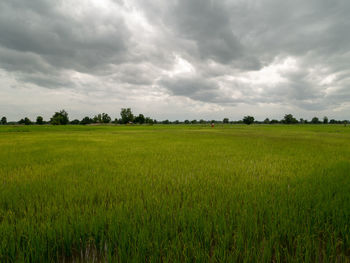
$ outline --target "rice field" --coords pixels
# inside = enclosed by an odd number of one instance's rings
[[[223,125],[212,128],[206,125],[157,125],[145,126],[0,126],[0,262],[286,262],[350,262],[350,128],[339,125]]]

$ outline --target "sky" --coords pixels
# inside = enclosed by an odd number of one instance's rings
[[[18,120],[26,116],[33,119],[39,115],[48,120],[56,110],[66,109],[71,119],[107,112],[114,120],[122,107],[131,107],[135,114],[142,113],[158,120],[211,119],[223,119],[238,120],[249,114],[260,120],[267,118],[280,119],[289,112],[297,118],[327,117],[338,119],[350,119],[350,0],[154,0],[150,1],[138,0],[0,0],[0,116],[7,116],[8,120]]]

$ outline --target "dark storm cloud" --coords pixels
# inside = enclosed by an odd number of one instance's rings
[[[128,32],[122,20],[116,13],[114,17],[99,17],[92,13],[85,13],[79,18],[67,14],[59,7],[64,1],[45,1],[41,0],[21,1],[5,1],[0,4],[1,15],[0,16],[0,45],[11,50],[21,52],[16,54],[18,59],[21,60],[20,54],[27,57],[29,53],[38,55],[47,63],[55,68],[74,69],[80,71],[90,71],[105,66],[109,63],[118,63],[123,60],[127,48]],[[22,66],[14,61],[11,68],[15,70],[15,65]]]
[[[136,94],[148,95],[158,101],[170,96],[177,102],[184,98],[200,103],[206,103],[234,107],[238,104],[259,105],[279,105],[306,111],[319,111],[342,107],[350,100],[349,81],[350,65],[349,35],[350,21],[350,2],[346,0],[279,1],[275,0],[178,0],[168,1],[158,0],[150,1],[132,0],[128,1],[100,0],[73,1],[69,0],[2,0],[0,4],[0,70],[5,72],[2,83],[13,83],[12,79],[16,80],[17,85],[25,86],[31,84],[51,90],[64,87],[74,92],[90,94],[95,92],[103,97],[112,97],[116,94],[135,94],[134,100],[143,101]]]
[[[159,84],[163,86],[167,87],[172,94],[176,96],[183,96],[191,98],[195,100],[212,101],[219,96],[218,86],[215,82],[199,77],[194,77],[169,78],[161,80]]]
[[[230,27],[229,11],[228,13],[224,5],[214,3],[210,1],[194,0],[192,1],[179,1],[175,7],[169,10],[177,16],[170,16],[170,23],[174,24],[178,35],[187,39],[194,40],[198,48],[200,57],[204,59],[211,59],[226,64],[235,59],[242,57],[245,50]]]
[[[350,54],[349,50],[350,36],[347,32],[350,25],[348,14],[350,10],[350,2],[346,1],[275,1],[271,0],[261,1],[191,1],[179,0],[171,7],[163,20],[180,37],[192,40],[196,43],[198,54],[194,54],[190,60],[199,69],[204,77],[220,76],[220,72],[208,66],[208,59],[226,66],[221,68],[222,76],[239,71],[257,70],[272,63],[276,57],[284,58],[294,57],[301,61],[299,71],[282,74],[288,81],[265,93],[266,98],[256,94],[255,100],[250,96],[246,96],[246,102],[253,103],[271,101],[274,97],[279,102],[286,104],[290,103],[305,109],[315,108],[320,109],[329,107],[328,99],[330,95],[325,92],[327,85],[322,85],[313,79],[318,73],[322,76],[321,72],[308,73],[309,69],[316,66],[327,68],[327,74],[340,74],[345,70],[348,75]],[[216,85],[211,85],[213,94],[217,91]],[[254,89],[246,85],[246,89],[254,94]],[[232,90],[237,89],[237,85],[231,85]],[[328,85],[336,85],[341,83],[332,83]],[[284,96],[279,95],[282,89]],[[192,94],[190,88],[187,94]],[[206,94],[211,92],[205,89]],[[172,87],[171,92],[176,93]],[[201,96],[201,100],[207,97]]]

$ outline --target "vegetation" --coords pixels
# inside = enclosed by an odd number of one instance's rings
[[[254,124],[254,117],[250,116],[246,116],[243,118],[243,122],[248,125],[252,124],[253,122]]]
[[[120,116],[121,114],[121,123],[124,124],[130,123],[134,120],[134,116],[130,108],[122,108],[121,111]]]
[[[65,125],[69,123],[68,113],[64,110],[59,111],[61,112],[56,112],[52,117],[50,121],[51,124],[54,125]]]
[[[7,119],[5,116],[1,118],[0,123],[2,125],[6,125],[7,123]]]
[[[248,125],[253,124],[325,124],[342,124],[347,125],[350,121],[348,120],[338,120],[332,119],[329,121],[327,116],[323,116],[323,121],[320,121],[318,117],[314,117],[311,121],[302,118],[298,121],[292,114],[286,114],[282,120],[271,119],[267,118],[263,121],[258,121],[252,116],[245,116],[242,120],[234,121],[230,121],[229,118],[225,118],[221,121],[213,120],[206,120],[200,119],[199,121],[195,119],[190,121],[188,120],[181,121],[177,120],[173,121],[167,119],[159,122],[155,119],[147,117],[140,113],[138,116],[135,116],[130,108],[122,108],[120,113],[121,119],[116,118],[113,122],[111,117],[106,113],[101,113],[96,115],[91,119],[88,115],[81,120],[75,119],[69,122],[68,114],[65,110],[61,110],[53,115],[49,122],[45,122],[41,116],[38,116],[35,124],[41,125],[43,124],[62,125],[71,124],[75,125],[82,124],[80,125],[97,124],[107,124],[111,123],[118,124],[146,124],[151,125],[159,123],[164,124],[209,124],[213,123],[234,124],[240,124],[244,123]],[[17,122],[7,122],[7,117],[2,117],[0,124],[11,124],[9,125],[18,124],[24,124],[29,125],[34,124],[28,119],[22,119],[16,123]]]
[[[40,125],[44,124],[43,117],[42,116],[38,116],[36,120],[36,124]]]
[[[18,122],[19,124],[30,125],[32,124],[32,122],[28,117],[24,117],[26,118],[22,119]]]
[[[103,114],[99,114],[94,117],[93,120],[94,123],[110,123],[111,121],[111,117],[106,113],[101,113]]]
[[[318,118],[319,117],[313,117],[311,121],[311,123],[315,124],[319,124],[320,122]]]
[[[112,126],[0,126],[0,262],[91,262],[95,261],[122,262],[132,261],[139,262],[210,262],[347,262],[350,255],[350,179],[350,128],[341,125],[216,125],[214,129],[206,124],[197,125]]]
[[[282,122],[286,124],[295,124],[299,122],[295,119],[297,118],[294,118],[292,114],[286,114],[284,117],[283,121]]]
[[[144,124],[146,119],[145,118],[143,114],[139,114],[136,118],[135,116],[134,122],[141,124]]]
[[[81,120],[80,124],[85,125],[93,123],[93,120],[87,116],[85,117]]]

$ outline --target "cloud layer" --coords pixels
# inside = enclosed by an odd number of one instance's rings
[[[95,114],[102,111],[117,116],[121,107],[133,107],[136,112],[142,112],[157,118],[181,119],[190,118],[240,118],[246,114],[254,114],[257,118],[272,117],[280,118],[285,113],[292,113],[307,118],[326,115],[342,119],[349,118],[350,102],[350,48],[349,20],[350,4],[349,0],[313,0],[309,1],[247,0],[182,0],[166,1],[156,0],[149,2],[138,0],[88,0],[79,2],[70,0],[2,0],[0,6],[0,113],[14,119],[27,115],[32,117],[43,113],[47,118],[54,111],[64,107],[74,117],[80,118],[85,114]]]

